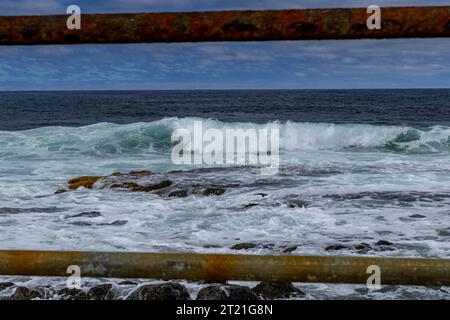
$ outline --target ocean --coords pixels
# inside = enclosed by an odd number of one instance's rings
[[[148,91],[80,92],[0,92],[0,245],[2,249],[29,249],[235,253],[282,254],[288,248],[289,254],[308,255],[369,255],[391,257],[450,257],[450,89],[434,90],[356,90]],[[206,127],[222,130],[229,128],[259,129],[278,128],[280,135],[280,166],[277,175],[263,176],[252,166],[219,166],[214,170],[195,170],[203,165],[176,165],[171,161],[172,133],[178,128],[190,128],[195,121],[202,121]],[[107,175],[132,170],[149,170],[160,174],[175,170],[192,170],[190,174],[179,178],[201,185],[207,181],[227,190],[220,196],[163,197],[155,193],[131,192],[97,188],[54,194],[56,190],[67,187],[67,181],[74,177],[88,175]],[[432,288],[391,286],[369,292],[364,286],[303,284],[301,288],[312,298],[449,298],[448,288]],[[242,243],[251,244],[247,249],[238,251],[232,248]]]

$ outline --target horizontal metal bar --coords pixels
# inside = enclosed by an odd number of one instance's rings
[[[0,17],[0,45],[32,45],[43,44],[124,43],[183,42],[218,41],[255,41],[280,40],[346,39],[415,38],[450,37],[450,5],[440,7],[392,7],[382,8],[381,29],[368,30],[366,23],[368,17],[367,8],[246,11],[231,11],[176,13],[97,14],[83,14],[81,20],[81,30],[69,30],[66,26],[67,16],[18,16]]]
[[[0,275],[47,276],[68,276],[66,272],[68,265],[79,265],[82,277],[102,277],[200,280],[215,282],[230,280],[257,281],[344,283],[365,284],[369,275],[366,268],[373,265],[379,266],[381,273],[381,284],[394,285],[450,286],[450,259],[442,259],[392,258],[336,256],[278,256],[211,254],[177,253],[93,252],[29,251],[5,250],[0,252]]]

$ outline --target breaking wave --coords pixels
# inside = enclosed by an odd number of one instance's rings
[[[227,123],[209,119],[193,118],[166,118],[155,122],[126,124],[100,123],[83,127],[45,127],[22,131],[0,131],[0,159],[17,158],[43,158],[57,154],[65,156],[83,155],[94,156],[113,156],[119,154],[144,154],[154,152],[168,152],[174,144],[171,140],[171,135],[175,129],[184,128],[192,130],[195,121],[202,121],[203,129],[216,128],[221,130],[230,129],[279,129],[281,151],[322,150],[368,150],[383,152],[425,153],[450,151],[450,127],[436,126],[425,128],[417,128],[402,126],[392,126],[357,124],[304,123],[300,122],[272,122],[264,124],[248,123]]]

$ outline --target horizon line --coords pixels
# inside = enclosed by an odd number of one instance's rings
[[[432,87],[392,88],[385,88],[379,87],[381,88],[243,88],[224,88],[202,89],[78,89],[74,90],[68,89],[40,90],[0,90],[1,93],[16,92],[128,92],[140,92],[163,91],[318,91],[357,90],[450,90],[450,87]]]

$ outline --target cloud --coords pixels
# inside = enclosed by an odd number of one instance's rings
[[[286,88],[357,88],[390,87],[450,87],[450,41],[446,39],[407,40],[307,41],[285,41],[281,42],[149,44],[60,46],[10,47],[0,47],[0,90],[153,89]],[[1,14],[40,14],[65,13],[65,6],[77,2],[85,12],[163,11],[277,8],[300,7],[364,6],[369,4],[392,5],[420,5],[447,4],[449,1],[394,1],[317,1],[213,0],[121,0],[97,1],[88,0],[68,1],[43,0],[1,0],[0,5]]]

